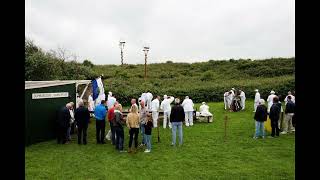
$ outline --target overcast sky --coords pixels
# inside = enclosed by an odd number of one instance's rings
[[[131,64],[144,64],[144,55],[142,50],[144,45],[150,46],[148,57],[148,63],[164,62],[170,60],[176,62],[194,62],[215,59],[245,58],[258,59],[273,57],[295,57],[295,0],[89,0],[55,0],[51,1],[45,0],[26,0],[25,15],[25,35],[33,41],[44,50],[57,49],[61,47],[77,55],[80,62],[87,58],[95,64],[120,64],[120,56],[119,39],[126,41],[124,52],[124,62]]]

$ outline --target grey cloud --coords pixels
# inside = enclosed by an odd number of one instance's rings
[[[154,0],[124,1],[106,1],[94,0],[90,1],[60,0],[56,1],[26,0],[26,36],[31,38],[40,46],[45,49],[54,49],[61,46],[78,55],[82,60],[86,58],[90,59],[96,64],[120,64],[120,50],[118,46],[119,39],[123,38],[126,42],[124,55],[126,64],[144,63],[144,56],[142,50],[143,44],[150,44],[150,49],[148,62],[152,63],[169,60],[184,62],[204,61],[210,59],[249,58],[262,58],[282,56],[287,57],[294,56],[295,41],[294,28],[294,1],[288,0],[279,1],[275,0],[229,0],[171,1],[167,0],[159,1]]]

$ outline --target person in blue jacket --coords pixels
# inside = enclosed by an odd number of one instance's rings
[[[104,137],[105,139],[105,135],[106,117],[107,110],[106,105],[106,101],[104,100],[102,100],[100,105],[98,105],[95,109],[94,113],[96,121],[96,136],[97,144],[105,144]]]

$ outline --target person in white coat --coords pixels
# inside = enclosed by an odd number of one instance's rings
[[[149,92],[149,90],[146,94],[147,99],[146,100],[146,106],[148,110],[151,110],[152,106],[151,108],[152,105],[151,104],[153,97],[152,93]]]
[[[224,108],[226,111],[228,106],[229,108],[228,104],[228,101],[227,101],[229,94],[228,90],[227,92],[224,93]]]
[[[187,95],[181,105],[183,106],[185,114],[185,125],[187,126],[191,125],[189,126],[193,126],[193,111],[194,111],[193,109],[194,105],[191,99],[190,100],[188,96]]]
[[[291,96],[291,100],[294,104],[295,102],[295,96],[292,95],[291,91],[289,91],[287,96],[286,96],[284,100],[285,104],[286,105],[288,101],[288,96]]]
[[[257,107],[259,104],[260,98],[260,94],[258,89],[255,89],[256,94],[255,92],[254,106],[254,111],[252,112],[256,112]]]
[[[92,112],[93,111],[94,111],[95,106],[94,105],[94,101],[92,95],[94,94],[91,93],[88,97],[88,110]]]
[[[204,102],[202,102],[202,104],[199,109],[200,111],[200,115],[205,116],[212,116],[212,113],[209,112],[209,106]]]
[[[152,99],[151,105],[151,109],[153,122],[153,126],[154,128],[158,127],[157,124],[158,126],[158,121],[159,113],[160,103],[159,99],[160,101],[160,96],[156,96],[156,97],[153,101]]]
[[[227,105],[227,109],[231,109],[231,105],[233,98],[232,92],[230,91],[229,90],[227,97],[226,96]]]
[[[240,104],[242,108],[243,111],[245,108],[245,101],[246,99],[244,91],[240,90],[240,95],[239,95],[241,99],[241,104]]]
[[[171,125],[170,118],[171,110],[171,106],[170,104],[174,101],[174,97],[170,96],[164,95],[164,99],[161,103],[160,108],[164,111],[163,128],[167,128],[166,127],[168,121],[169,126],[168,124],[169,128],[173,127]]]
[[[267,99],[268,105],[268,110],[267,110],[269,114],[270,110],[270,109],[273,103],[273,98],[276,97],[275,93],[276,92],[272,90],[270,93],[270,94]]]

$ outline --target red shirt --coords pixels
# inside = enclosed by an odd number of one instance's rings
[[[109,123],[114,117],[115,115],[114,111],[115,109],[113,106],[112,108],[108,110],[108,114],[107,117],[108,115],[108,119]]]

